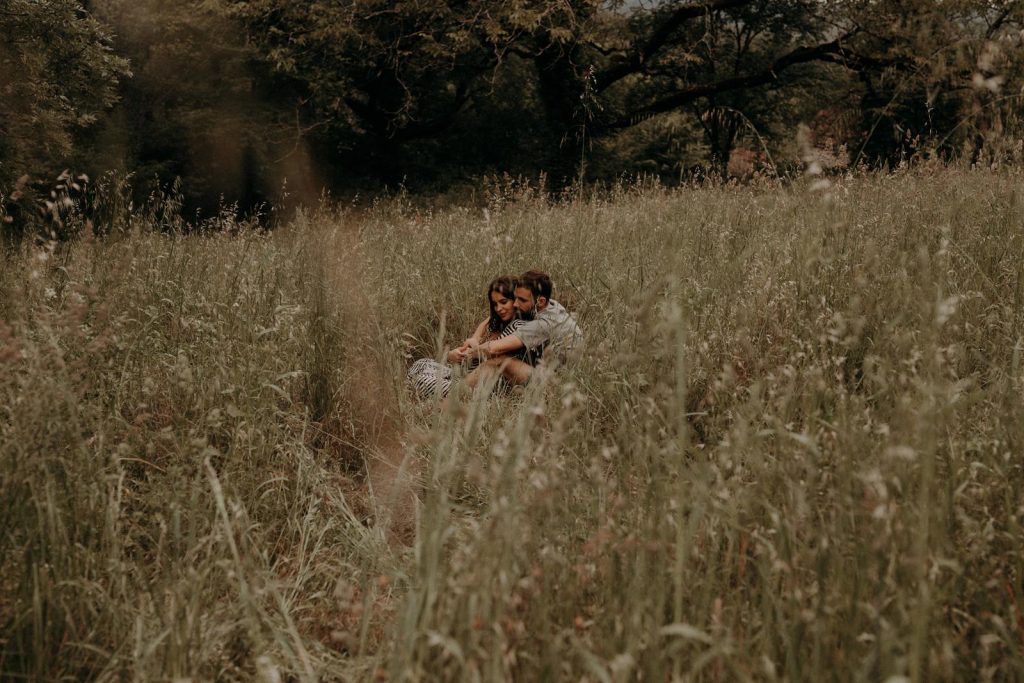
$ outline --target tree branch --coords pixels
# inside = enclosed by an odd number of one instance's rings
[[[843,41],[851,36],[847,35],[830,42],[810,47],[799,47],[778,58],[769,66],[758,72],[685,88],[637,109],[628,115],[602,125],[592,134],[597,135],[606,135],[632,126],[656,115],[674,110],[701,98],[735,90],[763,85],[776,81],[782,72],[794,65],[816,61],[825,61],[844,64],[850,67],[856,55],[847,51],[842,45]]]
[[[986,32],[986,39],[991,40],[1000,29],[1010,16],[1015,8],[1015,2],[1004,9],[989,26]]]
[[[749,4],[755,0],[712,0],[701,4],[683,6],[670,13],[661,24],[657,26],[643,43],[635,48],[624,60],[612,65],[595,76],[596,91],[601,92],[623,78],[641,70],[646,62],[666,45],[672,34],[688,21],[717,10],[739,7]]]
[[[454,124],[459,113],[463,111],[470,98],[470,86],[475,77],[469,77],[459,82],[452,102],[447,110],[431,119],[422,121],[415,121],[396,131],[393,137],[399,141],[406,141],[435,136],[445,131]]]

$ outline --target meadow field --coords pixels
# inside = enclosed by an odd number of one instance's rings
[[[9,250],[0,275],[0,677],[7,680],[752,681],[944,681],[1024,679],[1024,172],[935,169],[842,179],[675,189],[630,187],[556,202],[525,186],[492,186],[461,206],[430,206],[400,196],[368,206],[324,206],[270,232],[226,219],[201,234],[181,234],[151,215],[130,217],[106,236]],[[484,290],[491,277],[532,268],[550,271],[557,299],[576,314],[588,340],[582,358],[520,394],[500,398],[456,389],[449,402],[416,403],[403,384],[409,363],[460,341],[485,314]]]

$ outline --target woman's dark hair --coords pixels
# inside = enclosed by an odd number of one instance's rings
[[[513,276],[509,275],[503,275],[496,278],[490,282],[486,295],[489,312],[489,330],[494,333],[498,333],[503,332],[508,323],[500,318],[496,313],[494,303],[491,297],[492,293],[497,292],[510,299],[515,299],[515,289],[518,283],[517,279]]]

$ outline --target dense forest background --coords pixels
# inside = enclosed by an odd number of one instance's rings
[[[554,189],[580,181],[609,181],[644,174],[670,184],[705,175],[747,177],[805,168],[885,167],[921,159],[960,159],[988,165],[1019,160],[1023,9],[1021,0],[633,0],[482,0],[471,2],[431,0],[192,0],[173,4],[152,0],[6,0],[0,8],[0,187],[6,207],[44,195],[64,168],[128,190],[136,203],[161,192],[181,196],[187,215],[210,215],[229,205],[246,212],[262,206],[399,187],[428,193],[458,189],[495,173],[544,179]]]

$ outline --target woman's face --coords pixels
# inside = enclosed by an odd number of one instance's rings
[[[499,291],[491,291],[490,296],[492,307],[496,315],[504,322],[510,321],[514,315],[515,308],[513,299]]]

